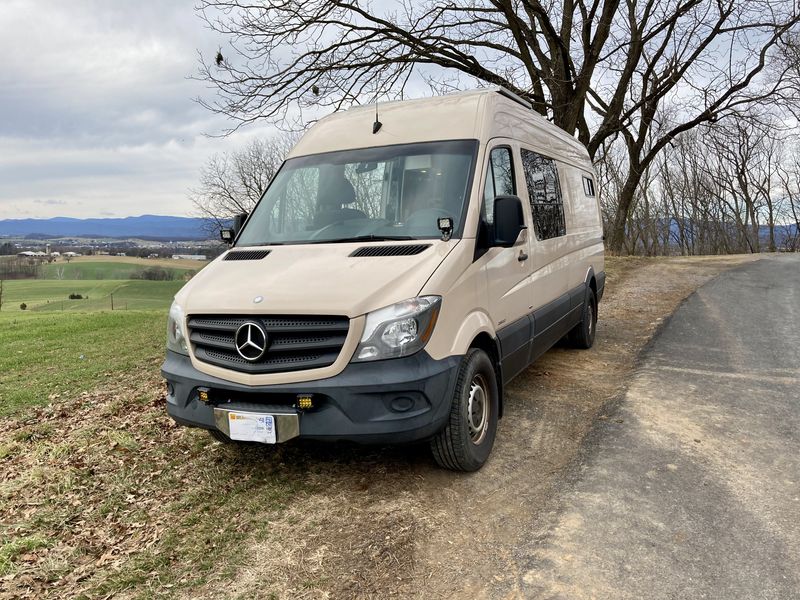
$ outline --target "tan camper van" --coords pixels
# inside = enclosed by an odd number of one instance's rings
[[[161,371],[168,382],[167,411],[180,424],[204,428],[221,441],[280,443],[296,437],[374,443],[429,442],[438,465],[467,472],[481,468],[491,452],[503,406],[503,387],[562,337],[579,349],[592,346],[599,303],[604,291],[604,252],[595,174],[584,146],[533,112],[525,101],[502,89],[487,89],[439,97],[355,108],[328,116],[312,127],[295,147],[251,214],[221,234],[232,247],[192,279],[176,296],[169,315],[167,354]]]

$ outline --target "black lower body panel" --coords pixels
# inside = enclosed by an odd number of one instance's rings
[[[429,439],[443,427],[447,419],[462,357],[456,356],[436,361],[423,351],[409,357],[365,363],[351,363],[338,375],[317,381],[261,386],[247,386],[207,375],[194,368],[189,357],[168,351],[161,373],[168,382],[167,411],[177,423],[214,430],[214,404],[231,407],[258,404],[292,410],[298,395],[311,395],[314,405],[312,409],[300,412],[300,437],[330,440],[346,440],[365,443],[403,443]],[[207,388],[210,401],[205,403],[199,399],[198,388]]]
[[[530,313],[508,325],[497,332],[500,343],[502,371],[504,384],[509,382],[571,331],[581,320],[587,296],[588,285],[583,283]],[[598,302],[603,290],[605,278],[604,272],[598,282]]]

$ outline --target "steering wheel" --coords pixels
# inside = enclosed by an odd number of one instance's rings
[[[324,235],[324,233],[332,228],[339,226],[346,221],[341,219],[340,221],[334,222],[327,225],[318,230],[309,236],[309,239],[317,239]]]
[[[326,225],[309,236],[309,238],[314,240],[324,238],[332,229],[340,227],[344,224],[360,222],[359,226],[355,232],[348,232],[338,237],[346,237],[363,235],[367,235],[383,227],[388,221],[385,219],[375,220],[377,219],[369,219],[370,223],[363,223],[364,219],[344,219]]]

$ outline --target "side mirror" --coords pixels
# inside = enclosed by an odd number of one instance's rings
[[[248,215],[247,213],[240,213],[235,216],[233,220],[233,230],[237,233],[241,231],[242,227],[247,219]]]
[[[516,242],[521,232],[527,229],[524,219],[524,215],[521,200],[517,196],[509,195],[497,196],[494,200],[494,238],[492,242],[492,246],[499,247],[512,247]]]

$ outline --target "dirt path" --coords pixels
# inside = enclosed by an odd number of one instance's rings
[[[226,590],[244,597],[272,592],[281,597],[347,598],[356,597],[515,597],[520,579],[525,577],[524,560],[516,551],[533,534],[535,521],[556,509],[554,491],[574,460],[586,433],[608,404],[620,396],[639,352],[660,324],[693,290],[720,272],[751,258],[730,257],[722,258],[654,260],[630,259],[613,261],[609,270],[608,291],[602,304],[596,347],[586,352],[555,348],[508,387],[505,412],[492,458],[485,468],[473,475],[456,475],[436,469],[422,449],[337,449],[307,444],[290,447],[281,455],[287,469],[296,469],[296,476],[313,480],[316,491],[295,502],[288,518],[274,528],[266,540],[252,540],[246,551],[247,564],[238,571],[233,588],[228,583],[203,590],[211,597]]]
[[[647,347],[613,418],[596,423],[581,450],[580,477],[561,491],[559,517],[548,524],[546,539],[537,538],[526,548],[521,596],[529,598],[670,600],[678,598],[701,598],[795,600],[800,597],[800,411],[797,392],[800,386],[800,254],[773,256],[732,271],[704,286],[678,309],[658,337]]]
[[[377,448],[298,443],[272,448],[232,448],[213,443],[204,432],[174,426],[165,413],[157,356],[134,373],[109,374],[103,389],[14,418],[0,420],[0,597],[68,597],[147,596],[273,598],[339,598],[434,597],[505,598],[520,596],[529,560],[521,549],[537,538],[538,524],[558,510],[558,489],[572,470],[586,433],[624,390],[639,352],[662,321],[697,287],[720,272],[752,258],[618,259],[609,261],[607,292],[600,309],[597,344],[590,352],[555,348],[508,387],[505,411],[492,458],[482,471],[467,476],[436,469],[425,448]]]

